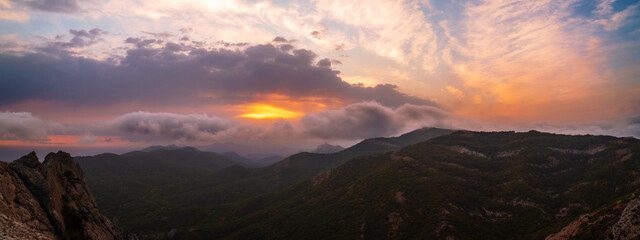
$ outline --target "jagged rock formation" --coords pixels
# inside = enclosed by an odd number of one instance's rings
[[[33,152],[11,163],[0,162],[0,239],[136,239],[134,235],[129,235],[104,216],[99,213],[96,202],[85,181],[84,174],[80,167],[76,164],[68,153],[60,151],[46,155],[44,163],[40,163],[35,153]]]

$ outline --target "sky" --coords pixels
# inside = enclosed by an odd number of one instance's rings
[[[348,145],[366,138],[398,135],[423,126],[484,131],[510,130],[640,137],[640,2],[634,0],[568,1],[541,0],[537,1],[495,0],[491,1],[431,0],[413,1],[385,0],[349,1],[317,0],[304,1],[88,0],[0,0],[0,154],[4,150],[6,156],[28,149],[63,149],[75,154],[128,151],[148,146],[173,144],[195,146],[233,143],[257,147],[282,155],[310,149],[321,143]]]

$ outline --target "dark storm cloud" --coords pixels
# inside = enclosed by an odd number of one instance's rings
[[[82,1],[76,0],[28,0],[24,1],[15,1],[21,3],[22,3],[28,6],[33,9],[42,11],[64,13],[73,13],[81,11],[81,8],[79,4]]]
[[[317,61],[315,52],[303,49],[282,50],[282,44],[268,44],[249,46],[243,49],[230,50],[225,48],[209,49],[198,45],[143,38],[128,38],[124,41],[131,46],[117,64],[76,56],[70,48],[86,46],[95,43],[105,32],[99,29],[87,30],[70,30],[74,38],[68,42],[56,42],[34,52],[17,55],[7,52],[0,55],[0,106],[34,99],[59,101],[77,104],[110,104],[135,101],[148,104],[182,105],[189,104],[230,104],[247,102],[259,95],[277,93],[295,98],[304,97],[319,97],[339,99],[346,103],[374,100],[386,106],[396,107],[406,103],[436,106],[433,102],[409,96],[399,92],[396,86],[387,84],[370,87],[349,84],[338,77],[339,72],[331,69],[331,60],[325,59]],[[275,38],[276,43],[288,40]]]

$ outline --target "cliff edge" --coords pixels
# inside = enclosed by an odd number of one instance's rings
[[[93,239],[97,240],[106,239],[138,239],[133,235],[128,234],[99,212],[94,198],[86,183],[83,171],[73,160],[70,154],[60,151],[56,153],[49,153],[41,164],[34,151],[10,163],[0,162],[0,238],[19,239]]]

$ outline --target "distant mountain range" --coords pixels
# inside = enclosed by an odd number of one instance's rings
[[[211,149],[218,149],[215,152],[224,156],[242,165],[250,167],[261,167],[270,165],[279,161],[283,159],[283,157],[275,155],[268,156],[245,154],[246,156],[241,155],[234,151],[225,151],[231,149],[241,149],[240,147],[245,145],[240,145],[228,143],[223,143],[207,146]],[[161,146],[163,145],[153,145],[145,148],[139,151],[146,152],[151,152],[157,150],[177,150],[183,148],[179,146],[173,145]],[[212,146],[218,146],[216,147],[210,147]],[[204,148],[200,147],[197,149]],[[247,146],[246,146],[248,148],[252,148]],[[253,157],[246,157],[251,156]]]
[[[487,133],[461,131],[393,151],[353,159],[334,169],[324,172],[286,189],[244,201],[231,211],[198,227],[215,239],[306,239],[310,237],[316,239],[603,239],[639,239],[640,232],[640,141],[636,139],[599,136],[569,136],[536,132],[520,133],[506,132]],[[184,232],[183,238],[199,237],[203,234]]]
[[[195,146],[197,148],[204,151],[208,151],[220,153],[230,152],[234,152],[246,158],[254,160],[267,159],[274,157],[274,156],[289,155],[293,153],[299,152],[299,149],[286,146],[270,147],[259,145],[249,145],[230,142],[221,142],[207,145]],[[278,160],[282,160],[282,156],[281,158]]]
[[[148,152],[137,151],[121,155],[103,154],[91,157],[76,157],[76,161],[85,169],[87,180],[92,188],[101,209],[107,216],[118,217],[124,227],[138,233],[152,233],[196,225],[231,208],[231,203],[282,189],[319,173],[337,166],[351,158],[388,151],[453,132],[449,130],[425,128],[395,138],[381,138],[369,139],[337,153],[328,154],[306,153],[295,154],[271,166],[256,168],[245,165],[233,154],[221,154],[199,151],[194,148],[184,148],[172,150],[159,149]]]
[[[164,239],[169,231],[174,239],[499,239],[639,239],[640,233],[640,139],[603,136],[573,136],[535,132],[479,132],[424,128],[397,137],[368,139],[341,151],[326,154],[305,152],[292,155],[272,165],[258,168],[248,165],[242,156],[230,152],[222,154],[201,151],[191,147],[164,149],[158,148],[118,155],[108,154],[75,158],[84,170],[101,212],[110,217],[117,217],[125,229],[133,230],[142,239]]]

